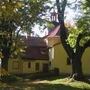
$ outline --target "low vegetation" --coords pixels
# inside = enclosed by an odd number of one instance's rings
[[[47,85],[49,87],[50,86],[51,87],[52,86],[56,88],[56,89],[59,88],[63,90],[78,90],[76,89],[81,90],[90,90],[90,84],[84,82],[78,81],[75,80],[71,78],[72,79],[68,78],[65,78],[61,79],[49,80],[45,80],[34,82],[34,84],[40,84]]]
[[[25,81],[21,80],[23,81],[20,80],[19,82],[19,80],[15,82],[9,83],[4,83],[0,82],[0,89],[3,88],[1,89],[6,88],[8,88],[6,87],[11,88],[15,88],[17,90],[16,87],[19,90],[26,89],[27,87],[27,90],[44,90],[42,89],[47,90],[90,90],[90,84],[83,82],[74,80],[74,79],[67,78],[63,78],[59,76],[60,77],[52,77],[48,79],[48,78],[33,80],[32,82],[29,78],[27,81],[23,80]]]

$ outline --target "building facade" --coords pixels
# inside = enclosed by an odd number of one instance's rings
[[[49,49],[46,42],[45,41],[45,40],[38,37],[29,37],[27,38],[23,37],[22,40],[24,41],[24,45],[26,48],[25,47],[25,52],[22,53],[20,57],[21,58],[15,58],[17,59],[13,58],[10,58],[9,62],[8,60],[8,72],[11,73],[17,74],[24,73],[22,74],[26,73],[30,73],[43,72],[48,72],[49,70],[49,66],[50,68],[49,63]]]

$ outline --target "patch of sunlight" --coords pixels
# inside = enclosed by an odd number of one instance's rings
[[[67,86],[74,87],[75,88],[86,89],[90,89],[90,84],[83,82],[77,81],[71,78],[72,79],[68,78],[64,78],[62,79],[58,79],[50,81],[48,80],[35,81],[34,84],[41,84],[39,83],[44,84],[53,84],[53,85],[57,84],[61,84]]]
[[[71,78],[72,79],[66,78],[62,79],[60,79],[54,80],[49,83],[54,84],[62,84],[68,86],[74,87],[76,88],[87,89],[85,88],[90,89],[90,84],[87,83],[74,80]]]
[[[63,84],[68,85],[70,81],[71,82],[72,81],[68,78],[63,78],[65,79],[58,79],[51,81],[51,84]]]
[[[41,80],[43,81],[37,81],[31,82],[35,84],[44,83],[48,83],[49,85],[50,81],[46,80]]]
[[[75,82],[71,82],[70,81],[69,86],[73,87],[82,88],[86,89],[86,88],[90,89],[90,84],[84,82],[76,81]]]

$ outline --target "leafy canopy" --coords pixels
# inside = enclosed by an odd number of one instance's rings
[[[1,23],[0,28],[3,26],[7,27],[6,26],[10,29],[11,25],[11,24],[15,26],[16,25],[21,27],[26,30],[25,28],[30,28],[32,24],[38,20],[39,16],[39,14],[43,11],[44,11],[43,7],[44,3],[48,0],[3,0],[5,1],[1,0],[0,3],[0,25]],[[5,29],[7,29],[6,27]]]
[[[79,43],[79,46],[84,47],[84,46],[90,39],[90,3],[89,5],[90,1],[90,0],[86,0],[85,3],[84,1],[82,7],[83,5],[83,13],[82,17],[78,18],[80,19],[78,20],[76,26],[77,24],[77,29],[73,28],[72,27],[69,33],[69,35],[67,41],[70,46],[75,50],[76,49],[77,41],[79,38],[80,37],[80,39],[78,43]],[[79,36],[81,35],[81,37]]]
[[[44,12],[44,4],[48,1],[46,0],[0,0],[0,51],[5,50],[3,49],[8,49],[10,51],[12,50],[13,52],[17,47],[21,47],[20,46],[18,43],[21,41],[18,39],[20,31],[26,32],[30,32],[31,30],[32,24],[33,26],[35,22],[39,21],[39,17],[40,19],[39,14],[42,14],[40,13]],[[13,47],[13,50],[12,49]]]

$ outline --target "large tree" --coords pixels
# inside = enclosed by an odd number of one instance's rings
[[[84,79],[84,76],[82,70],[82,64],[81,59],[84,52],[86,48],[90,45],[90,41],[89,37],[90,33],[89,29],[90,29],[88,25],[88,22],[90,25],[90,21],[88,19],[88,21],[86,20],[87,23],[83,24],[85,23],[82,21],[84,19],[80,18],[82,19],[78,21],[78,26],[80,27],[81,24],[83,28],[85,27],[87,29],[82,29],[82,28],[72,30],[70,34],[69,34],[68,30],[69,31],[67,27],[66,27],[64,22],[65,18],[64,19],[65,9],[67,5],[69,5],[71,4],[68,4],[68,0],[56,0],[56,4],[58,13],[58,19],[60,26],[60,35],[59,33],[61,41],[64,48],[67,53],[67,54],[69,57],[71,61],[72,69],[72,73],[71,77],[73,77],[75,79],[80,80]],[[85,0],[89,2],[86,4],[90,3],[90,1],[88,0]],[[86,26],[83,26],[84,25]]]
[[[34,22],[38,22],[39,18],[39,14],[41,14],[44,10],[44,5],[47,0],[0,0],[0,52],[2,53],[1,58],[1,67],[5,70],[9,69],[8,68],[8,60],[10,57],[13,51],[15,51],[17,45],[16,40],[17,39],[19,35],[18,35],[20,31],[30,32],[31,28],[34,23]]]

